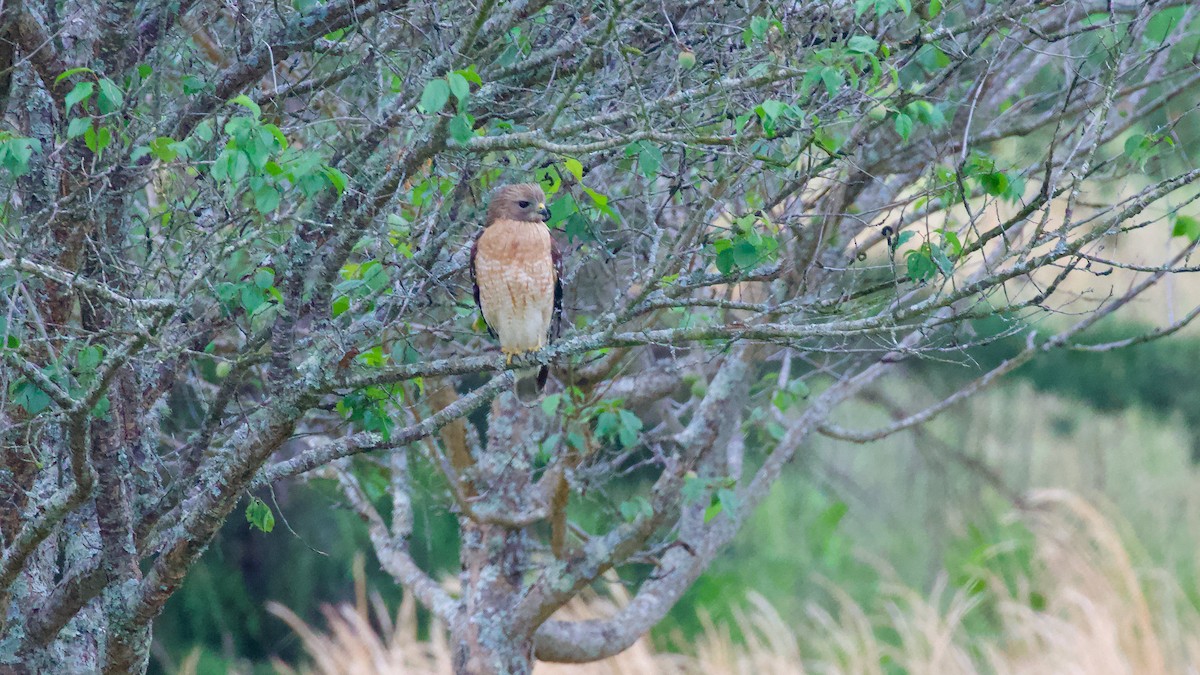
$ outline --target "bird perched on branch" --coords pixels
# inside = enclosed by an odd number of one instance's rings
[[[536,184],[513,184],[494,190],[487,212],[484,228],[476,238],[471,251],[470,264],[474,297],[490,333],[497,337],[508,364],[517,355],[542,349],[547,343],[552,330],[557,334],[562,312],[562,256],[545,223],[549,216],[543,190]],[[548,376],[548,366],[541,366],[533,376],[533,369],[518,372],[515,393],[522,402],[529,403],[543,392]]]

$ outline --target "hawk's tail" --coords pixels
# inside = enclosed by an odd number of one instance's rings
[[[531,404],[537,401],[543,393],[548,380],[549,368],[546,364],[535,371],[533,369],[517,371],[514,386],[514,393],[519,401],[524,404]]]

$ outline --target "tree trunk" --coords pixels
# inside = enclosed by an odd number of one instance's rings
[[[463,611],[451,630],[456,646],[454,663],[456,672],[465,675],[524,675],[532,671],[534,626],[521,625],[515,618],[529,564],[531,538],[525,529],[483,522],[464,517],[460,519]],[[531,497],[535,492],[532,479],[533,465],[542,418],[540,409],[524,407],[511,392],[506,392],[493,401],[485,450],[475,460],[471,475],[466,476],[479,496],[473,501],[480,513],[512,515],[527,512],[538,506]]]
[[[522,576],[526,568],[527,540],[524,532],[493,525],[467,524],[462,535],[464,568],[463,575],[463,612],[451,632],[456,644],[454,662],[455,672],[461,675],[525,675],[531,672],[533,661],[533,644],[531,631],[514,622],[515,606],[521,595]]]

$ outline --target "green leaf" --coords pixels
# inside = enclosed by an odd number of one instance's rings
[[[449,100],[450,90],[447,81],[441,78],[437,78],[427,83],[423,91],[418,108],[422,113],[429,114],[435,114],[441,111]]]
[[[915,282],[927,281],[932,278],[936,271],[935,264],[923,246],[921,251],[910,251],[906,254],[907,260],[906,268],[909,279]]]
[[[921,122],[932,126],[939,127],[946,123],[942,110],[928,101],[913,101],[905,107],[905,112],[911,117]]]
[[[254,197],[255,207],[258,212],[264,214],[272,212],[280,205],[281,198],[279,192],[274,186],[266,185],[254,191]]]
[[[280,151],[286,150],[288,146],[288,142],[286,137],[280,129],[275,124],[265,124],[262,128],[273,138],[277,145],[277,149]]]
[[[745,239],[740,239],[732,246],[732,258],[735,265],[744,270],[750,269],[756,266],[760,260],[761,256],[757,247],[749,241]]]
[[[245,94],[241,94],[228,101],[232,104],[240,105],[249,109],[257,120],[261,115],[261,107]]]
[[[895,130],[902,140],[907,141],[909,138],[913,125],[913,121],[911,117],[903,113],[897,113],[895,120]]]
[[[269,267],[264,267],[255,271],[253,279],[256,286],[261,289],[266,289],[274,285],[275,274],[273,269]]]
[[[930,246],[931,258],[944,276],[949,277],[953,272],[953,264],[939,245],[934,244]]]
[[[169,137],[161,136],[151,141],[149,145],[150,151],[159,159],[165,162],[171,161],[179,154],[173,147],[175,141]]]
[[[1193,242],[1200,239],[1200,220],[1186,215],[1177,215],[1173,226],[1172,235],[1178,237],[1182,236]]]
[[[469,96],[470,90],[470,86],[466,78],[458,72],[452,72],[447,75],[448,86],[450,91],[461,104],[465,104]]]
[[[471,64],[465,69],[461,69],[455,72],[462,75],[464,78],[478,86],[482,86],[483,82],[481,77],[476,70],[475,64]]]
[[[927,11],[928,17],[931,20],[937,17],[941,13],[943,6],[942,0],[930,0]]]
[[[660,149],[655,145],[646,141],[642,141],[640,150],[638,156],[638,165],[641,172],[645,177],[650,178],[656,176],[663,160],[663,155]]]
[[[99,79],[100,93],[98,101],[100,112],[106,114],[120,109],[124,101],[122,91],[114,82],[107,78]]]
[[[251,285],[247,284],[241,286],[239,297],[241,303],[247,314],[253,314],[265,301],[263,294],[260,290]]]
[[[718,501],[715,501],[706,508],[704,514],[704,522],[707,523],[709,522],[722,512],[723,508],[722,504]]]
[[[29,162],[34,152],[41,152],[42,148],[40,141],[33,138],[12,137],[0,132],[0,166],[6,167],[14,177],[20,177],[29,171]]]
[[[551,394],[544,397],[541,403],[541,408],[543,412],[547,417],[551,417],[556,412],[561,401],[562,395],[560,394]]]
[[[85,145],[95,154],[100,155],[106,147],[110,144],[112,136],[110,130],[106,127],[97,128],[89,127],[84,134]]]
[[[265,533],[269,533],[274,529],[275,521],[272,511],[268,505],[260,499],[254,497],[246,508],[246,520],[252,526]]]
[[[962,253],[963,246],[959,237],[955,232],[947,230],[942,230],[943,239],[944,243],[948,248],[950,256],[957,257]]]
[[[896,0],[897,4],[900,8],[906,15],[910,15],[912,11],[912,7],[911,0]]]
[[[50,396],[31,382],[27,380],[20,380],[10,389],[15,403],[26,410],[29,415],[36,415],[50,406],[51,402]]]
[[[73,139],[82,135],[91,129],[92,123],[91,118],[72,118],[68,126],[67,139]]]
[[[759,106],[760,111],[760,116],[767,120],[774,121],[785,113],[788,108],[787,104],[781,101],[772,99],[768,99]]]
[[[617,220],[617,214],[608,206],[609,198],[605,195],[601,194],[586,186],[582,186],[584,191],[600,211],[614,220]]]
[[[547,224],[551,227],[556,227],[571,216],[577,214],[579,209],[578,204],[574,197],[567,192],[560,198],[550,203],[549,208],[551,216]]]
[[[92,345],[81,350],[77,358],[77,365],[80,373],[87,373],[94,372],[103,359],[103,350],[101,346],[96,345]]]
[[[632,522],[640,515],[650,516],[654,513],[648,500],[645,497],[639,496],[636,498],[622,502],[619,506],[619,512],[626,521]]]
[[[551,164],[541,167],[535,171],[535,176],[536,180],[543,188],[545,194],[549,196],[557,193],[561,186],[562,181],[560,172],[556,166]]]
[[[92,94],[94,90],[94,85],[90,82],[79,82],[74,87],[65,97],[65,103],[66,111],[69,112],[77,104],[89,98]]]
[[[822,70],[821,75],[822,80],[827,90],[827,93],[831,96],[835,95],[841,87],[844,81],[843,75],[837,70],[831,67],[827,67]]]
[[[233,152],[230,156],[229,160],[230,164],[229,175],[234,182],[240,181],[248,173],[250,161],[247,155],[243,152]]]
[[[718,502],[731,519],[735,517],[740,505],[739,498],[734,490],[727,488],[721,488],[717,490],[716,495]]]
[[[1002,172],[991,172],[982,174],[977,179],[980,185],[987,194],[994,196],[1000,196],[1005,194],[1009,186],[1009,180],[1007,175]]]
[[[767,18],[762,16],[755,16],[751,18],[750,27],[753,37],[760,40],[765,37],[766,32],[769,26],[769,22]]]
[[[464,146],[474,137],[473,120],[469,114],[463,112],[454,116],[450,121],[448,127],[448,131],[451,138],[457,143]]]
[[[583,168],[581,162],[573,158],[567,158],[564,162],[564,166],[569,173],[570,173],[578,180],[582,180]]]
[[[324,167],[323,172],[329,181],[339,195],[345,190],[348,180],[344,173],[333,167]]]
[[[6,334],[3,343],[0,343],[0,348],[5,348],[14,350],[19,348],[21,343],[20,339],[16,335]]]
[[[348,310],[350,305],[350,300],[348,296],[343,295],[335,299],[332,304],[332,316],[335,318],[339,316]]]
[[[847,44],[848,48],[851,52],[866,54],[874,54],[878,49],[878,42],[874,39],[868,36],[858,35],[850,38]]]
[[[690,472],[685,477],[685,481],[680,493],[686,503],[693,502],[703,497],[709,486],[707,481],[700,478],[694,472]]]
[[[213,179],[219,182],[227,181],[229,168],[231,157],[231,151],[225,150],[215,159],[210,168],[210,174]]]
[[[194,75],[185,75],[180,79],[181,86],[185,94],[192,95],[204,91],[208,85],[205,81]]]
[[[84,67],[75,67],[77,68],[72,68],[65,71],[54,79],[54,85],[56,86],[64,80],[76,74],[83,73],[90,73],[94,72],[92,69]]]

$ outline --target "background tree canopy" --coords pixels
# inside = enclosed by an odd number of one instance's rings
[[[394,581],[449,627],[460,673],[525,673],[536,660],[585,663],[623,650],[661,621],[751,518],[791,462],[816,447],[818,434],[862,443],[918,426],[1027,363],[1079,349],[1103,352],[1167,336],[1195,319],[1196,305],[1143,332],[1097,340],[1087,329],[1196,267],[1190,258],[1200,239],[1196,183],[1198,7],[1192,2],[859,0],[823,3],[320,0],[211,2],[6,1],[0,15],[0,334],[4,468],[0,474],[0,665],[16,672],[140,672],[147,669],[154,621],[226,521],[268,532],[305,513],[279,512],[277,492],[312,489],[362,519],[375,559]],[[555,344],[512,365],[553,364],[553,384],[539,406],[524,408],[510,394],[512,374],[477,320],[464,267],[492,187],[538,180],[549,194],[553,234],[566,253],[566,331]],[[885,418],[848,414],[920,360],[983,363],[982,372],[945,390],[926,386]],[[633,589],[630,601],[612,618],[575,621],[552,617],[560,607],[613,571]],[[460,586],[451,594],[429,570],[457,556]],[[286,564],[300,566],[321,552],[296,545]]]

